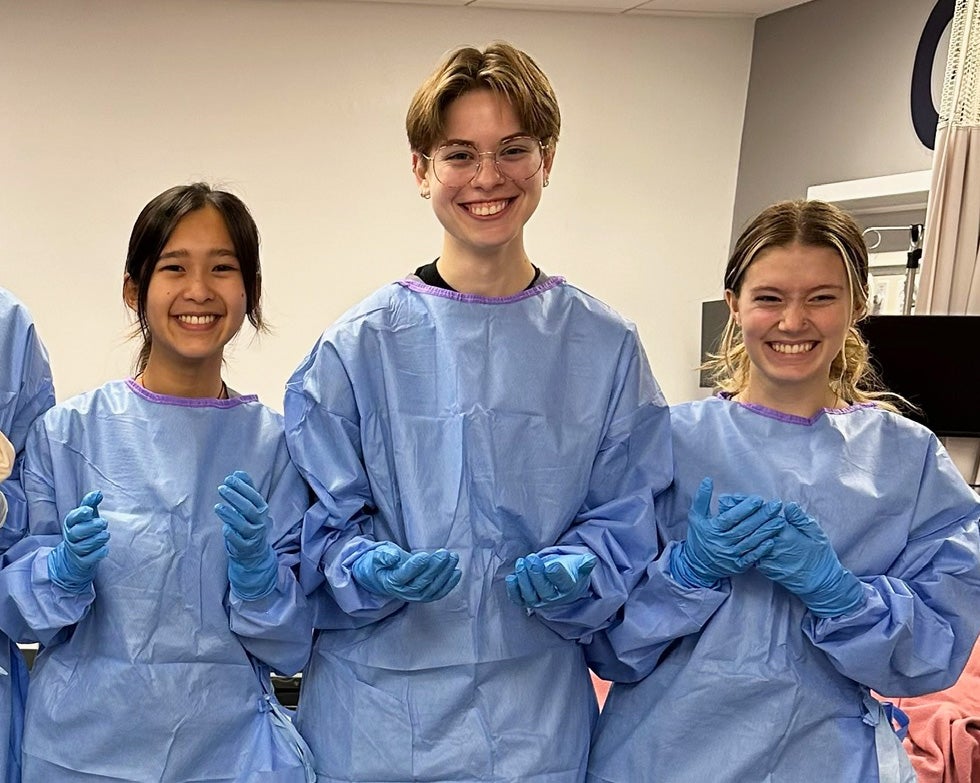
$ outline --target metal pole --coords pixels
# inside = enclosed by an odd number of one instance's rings
[[[911,315],[915,302],[915,282],[922,254],[923,224],[914,224],[909,227],[910,235],[910,244],[907,259],[905,286],[905,293],[903,309],[903,315]]]

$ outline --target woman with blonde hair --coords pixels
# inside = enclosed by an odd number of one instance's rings
[[[961,672],[980,629],[980,503],[932,432],[898,414],[892,397],[869,381],[867,348],[856,327],[867,308],[867,252],[855,221],[836,207],[815,200],[774,204],[753,220],[737,242],[724,277],[730,317],[720,353],[712,363],[720,393],[712,398],[671,407],[675,481],[657,519],[663,547],[615,625],[595,637],[589,653],[597,672],[617,682],[612,688],[593,741],[588,780],[597,783],[661,780],[682,783],[911,781],[915,778],[887,710],[870,691],[898,696],[948,687]],[[774,514],[768,522],[748,527],[730,515],[745,504]]]

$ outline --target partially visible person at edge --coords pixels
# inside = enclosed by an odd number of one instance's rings
[[[594,639],[589,658],[600,674],[615,681],[602,714],[591,752],[588,780],[597,783],[661,780],[682,783],[914,781],[914,774],[886,709],[870,691],[896,696],[936,691],[957,680],[980,629],[980,504],[933,433],[896,413],[894,396],[873,388],[866,345],[856,327],[868,305],[868,257],[860,230],[847,214],[819,200],[775,204],[753,220],[738,240],[723,279],[730,315],[719,356],[711,364],[721,392],[712,398],[671,407],[675,480],[657,520],[665,547],[631,596],[619,621]]]
[[[0,555],[25,535],[27,528],[27,507],[20,475],[27,432],[36,419],[55,404],[55,394],[47,353],[39,338],[31,316],[26,307],[10,291],[0,288],[0,527]],[[16,644],[4,634],[0,633],[0,780],[10,783],[21,781],[20,748],[28,683],[26,662]]]
[[[291,674],[305,665],[310,650],[312,618],[291,566],[297,564],[301,518],[309,505],[307,489],[288,459],[280,416],[251,396],[237,393],[222,378],[223,351],[247,320],[261,328],[259,242],[257,228],[245,205],[234,195],[197,183],[168,189],[147,203],[133,227],[126,263],[122,297],[136,316],[143,341],[135,378],[111,382],[53,407],[30,432],[23,474],[30,515],[30,536],[7,552],[10,563],[0,574],[0,625],[15,639],[39,641],[42,648],[32,672],[23,745],[24,783],[102,783],[109,780],[173,783],[306,783],[313,778],[308,751],[272,692],[270,669]]]
[[[533,264],[524,249],[524,231],[551,176],[561,119],[551,83],[530,56],[503,42],[481,50],[464,46],[451,52],[417,91],[406,117],[415,181],[444,229],[439,258],[370,296],[329,327],[288,383],[285,399],[287,441],[296,464],[317,495],[304,523],[301,579],[308,594],[317,597],[318,624],[321,630],[303,681],[297,724],[315,751],[319,783],[416,780],[581,783],[598,706],[580,643],[608,624],[655,551],[654,498],[670,481],[669,414],[633,325],[589,295]]]

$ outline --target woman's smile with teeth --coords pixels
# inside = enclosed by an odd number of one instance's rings
[[[209,314],[207,315],[178,315],[177,319],[183,323],[191,325],[204,325],[212,323],[219,317],[213,314]]]
[[[777,352],[788,354],[795,354],[808,352],[814,348],[816,344],[815,342],[795,343],[787,343],[773,342],[769,344],[771,348]]]
[[[467,211],[479,216],[489,216],[494,215],[502,211],[508,204],[508,200],[500,200],[496,201],[481,202],[466,204]]]

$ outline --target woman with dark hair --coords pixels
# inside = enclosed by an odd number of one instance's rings
[[[236,197],[199,183],[171,188],[149,202],[138,217],[130,241],[122,292],[144,338],[134,378],[110,383],[52,408],[30,434],[24,471],[31,535],[8,553],[11,564],[0,573],[0,621],[14,638],[41,642],[29,695],[23,747],[25,781],[71,783],[112,781],[307,783],[311,769],[306,748],[272,693],[269,669],[291,674],[302,667],[309,653],[311,618],[291,567],[298,561],[299,525],[307,505],[307,489],[287,457],[280,417],[251,395],[238,394],[222,378],[223,351],[246,320],[261,328],[258,232],[246,206]]]
[[[895,412],[896,397],[876,388],[868,372],[868,350],[855,326],[866,312],[868,261],[860,230],[848,214],[822,201],[776,203],[756,217],[737,241],[724,278],[730,317],[720,353],[711,364],[720,393],[710,399],[672,406],[674,483],[657,518],[664,550],[650,566],[617,622],[593,639],[589,658],[599,674],[614,681],[592,746],[588,780],[597,783],[662,780],[674,783],[913,782],[911,767],[886,710],[870,690],[897,696],[938,690],[956,681],[980,629],[980,501],[963,480],[934,434]],[[758,526],[744,525],[731,515],[754,507],[772,517]]]

